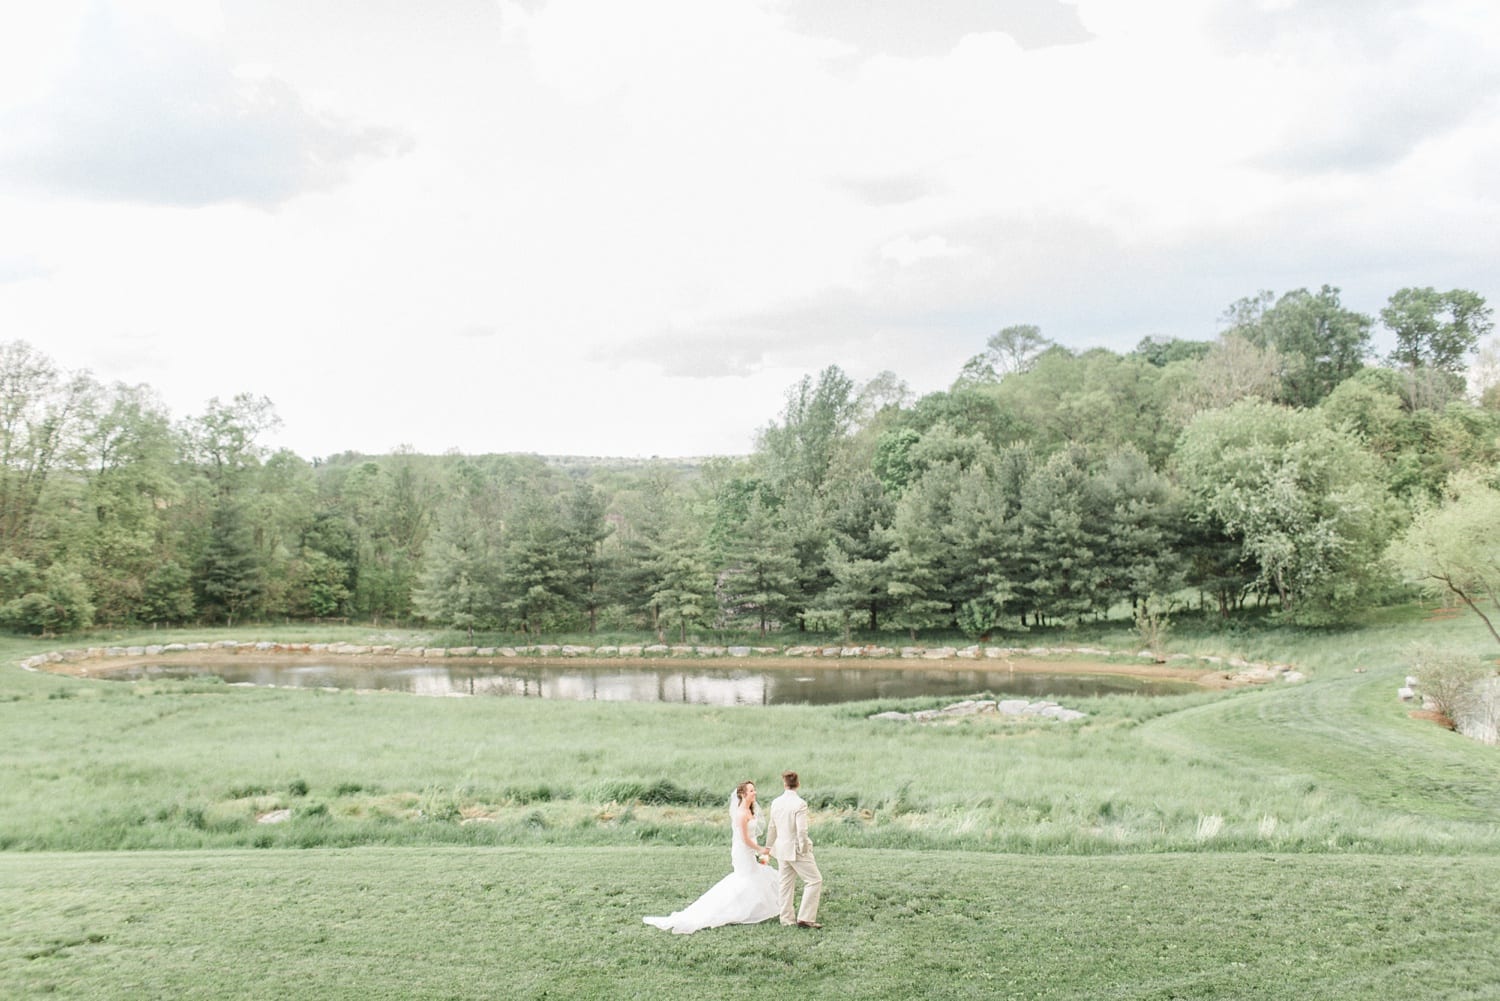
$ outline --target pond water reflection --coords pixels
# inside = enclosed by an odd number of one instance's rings
[[[115,670],[101,676],[116,680],[173,679],[215,676],[229,683],[265,686],[399,691],[428,696],[487,695],[587,701],[625,701],[728,705],[826,704],[888,698],[967,696],[986,691],[998,695],[1072,697],[1112,694],[1170,695],[1196,688],[1191,682],[1146,679],[1102,673],[1035,673],[990,670],[800,666],[757,670],[745,666],[727,667],[648,662],[615,665],[539,664],[296,664],[236,659],[236,663],[205,666],[180,663],[152,664]]]

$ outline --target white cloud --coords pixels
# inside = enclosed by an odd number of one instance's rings
[[[1499,152],[1496,13],[1478,2],[1131,0],[997,4],[948,0],[909,38],[897,4],[870,18],[841,0],[639,0],[448,0],[439,8],[342,0],[110,5],[115,29],[102,31],[81,5],[33,5],[24,36],[0,30],[1,107],[9,152],[29,138],[28,156],[0,166],[0,210],[10,243],[0,264],[0,325],[72,366],[155,385],[179,413],[242,390],[270,395],[284,418],[283,439],[306,455],[392,447],[673,454],[744,450],[799,377],[837,362],[861,379],[889,368],[923,391],[943,386],[999,326],[1032,321],[1063,343],[1131,348],[1145,334],[1209,337],[1225,304],[1260,288],[1342,285],[1347,303],[1370,312],[1402,284],[1470,287],[1495,299],[1500,220],[1492,163]]]
[[[10,139],[0,146],[0,164],[10,177],[51,190],[98,199],[192,206],[231,201],[268,205],[343,181],[354,158],[392,154],[401,143],[389,130],[358,126],[309,110],[292,88],[272,75],[259,78],[235,72],[211,37],[219,24],[196,4],[169,4],[171,19],[94,8],[80,21],[75,56],[45,96],[13,107],[0,118]]]

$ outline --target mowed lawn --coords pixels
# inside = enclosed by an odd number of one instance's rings
[[[1493,856],[1285,855],[1238,853],[1047,857],[957,852],[824,850],[820,860],[828,881],[821,932],[785,929],[775,924],[715,929],[680,938],[643,925],[639,918],[683,904],[723,872],[728,851],[653,846],[629,848],[404,848],[0,855],[0,995],[10,997],[135,998],[809,998],[1376,999],[1479,999],[1500,994],[1500,950],[1494,949],[1500,903],[1500,860]]]
[[[1074,724],[972,720],[944,727],[869,720],[884,705],[724,707],[454,699],[239,688],[209,682],[129,684],[2,670],[0,681],[0,998],[701,998],[1500,999],[1500,752],[1438,728],[1395,699],[1412,634],[1485,650],[1472,623],[1406,620],[1340,634],[1250,635],[1240,652],[1307,668],[1307,683],[1166,697],[1080,700],[1089,718]],[[755,925],[671,937],[639,920],[684,906],[728,870],[724,797],[745,776],[768,784],[789,764],[804,771],[828,891],[818,933]],[[20,659],[28,645],[4,640],[0,659]],[[283,824],[257,822],[286,809]]]

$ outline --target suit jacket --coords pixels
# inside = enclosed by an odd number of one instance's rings
[[[801,860],[812,857],[812,843],[808,835],[808,806],[795,790],[787,790],[773,801],[770,808],[770,817],[766,838],[772,854],[779,862]]]

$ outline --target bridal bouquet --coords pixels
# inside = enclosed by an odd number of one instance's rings
[[[758,855],[757,856],[757,860],[760,865],[767,865],[770,857],[769,853],[763,853]]]

